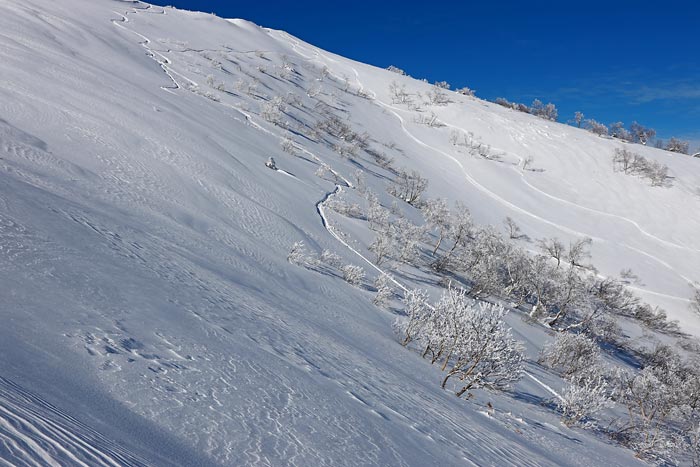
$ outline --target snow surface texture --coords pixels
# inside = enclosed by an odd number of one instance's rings
[[[336,250],[344,262],[362,265],[373,279],[379,272],[363,259],[372,236],[359,221],[334,228],[341,221],[323,206],[327,199],[353,190],[352,173],[362,169],[368,186],[390,203],[384,189],[391,173],[377,166],[344,158],[328,147],[270,123],[261,114],[273,96],[296,96],[298,124],[313,125],[329,109],[360,132],[365,131],[401,167],[415,168],[430,180],[429,196],[465,201],[479,222],[497,224],[510,215],[530,237],[593,238],[593,261],[606,276],[629,266],[642,278],[637,290],[646,301],[664,306],[687,332],[700,333],[700,322],[687,311],[688,281],[699,280],[700,236],[699,160],[636,145],[633,150],[670,166],[673,188],[653,188],[639,178],[613,172],[611,158],[619,143],[463,96],[451,95],[455,103],[433,109],[446,127],[432,128],[414,123],[415,112],[392,103],[388,85],[394,80],[425,94],[430,85],[326,53],[283,32],[263,29],[249,22],[116,0],[7,0],[0,4],[0,280],[3,285],[0,334],[0,465],[636,465],[633,455],[590,434],[560,426],[557,415],[542,407],[563,383],[534,364],[511,395],[482,393],[468,402],[439,389],[439,371],[399,345],[390,325],[395,315],[372,306],[370,291],[350,286],[333,274],[321,274],[287,263],[290,245],[301,240],[313,251]],[[501,163],[469,156],[448,143],[453,129],[469,131],[501,155]],[[511,323],[533,357],[548,335],[517,320]],[[423,286],[418,277],[404,276],[399,286]],[[285,137],[294,140],[294,151],[284,152],[280,146]],[[533,155],[535,170],[523,170],[522,160]],[[273,155],[278,171],[264,166]],[[323,165],[329,176],[313,175]]]

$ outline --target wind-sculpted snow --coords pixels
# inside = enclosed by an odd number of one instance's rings
[[[510,324],[528,350],[527,376],[508,394],[479,393],[465,401],[439,388],[440,372],[398,343],[391,326],[397,310],[373,307],[370,283],[383,271],[366,251],[372,236],[364,221],[340,219],[328,206],[335,196],[358,197],[357,170],[386,207],[393,201],[385,189],[396,173],[367,157],[341,157],[348,141],[318,134],[318,124],[332,116],[401,168],[417,169],[429,180],[428,195],[466,202],[478,221],[500,224],[507,215],[515,218],[530,238],[592,236],[594,262],[605,276],[631,266],[642,278],[641,290],[684,320],[687,280],[697,280],[699,221],[686,214],[698,209],[697,174],[688,160],[667,160],[676,178],[674,188],[653,188],[611,172],[610,157],[617,143],[461,96],[435,112],[446,128],[417,125],[410,110],[392,103],[387,89],[392,80],[404,81],[412,92],[425,92],[429,85],[332,55],[282,32],[263,29],[251,23],[134,2],[74,0],[9,0],[0,4],[0,314],[0,464],[29,465],[635,465],[633,456],[596,435],[563,427],[550,406],[564,383],[532,361],[548,334],[515,318]],[[335,251],[344,263],[364,266],[369,279],[354,288],[332,271],[297,267],[286,260],[291,246],[300,240],[313,252]],[[450,130],[470,131],[503,155],[501,163],[472,157],[449,144]],[[393,282],[397,290],[424,286],[439,295],[432,278],[406,271]],[[540,171],[523,171],[521,161],[532,154]],[[640,148],[650,159],[667,157],[654,149]],[[682,324],[693,332],[697,323],[689,319]],[[276,170],[264,165],[274,155]]]
[[[111,467],[128,466],[146,466],[145,461],[131,454],[88,427],[7,379],[0,377],[0,459],[4,459],[16,466],[48,466],[77,465],[87,467],[107,466]]]

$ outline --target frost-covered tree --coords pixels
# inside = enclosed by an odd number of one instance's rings
[[[553,121],[556,121],[558,117],[558,111],[555,105],[551,103],[544,105],[539,99],[535,99],[532,104],[530,108],[530,113],[545,119]]]
[[[388,228],[389,216],[389,211],[382,206],[376,194],[369,192],[367,195],[368,206],[367,211],[367,220],[368,220],[370,229],[377,230],[385,230]]]
[[[311,255],[306,248],[303,241],[298,241],[293,244],[288,255],[288,261],[293,264],[300,266],[307,267],[312,267],[318,265],[318,259]]]
[[[691,310],[699,314],[700,314],[700,285],[696,287],[697,286],[691,286],[693,290],[693,295],[691,299],[690,306]]]
[[[390,194],[407,202],[412,205],[418,202],[421,196],[426,189],[428,184],[428,180],[422,177],[419,172],[412,170],[413,171],[400,170],[394,181],[390,186],[388,190]]]
[[[623,122],[616,122],[611,124],[610,125],[609,130],[610,136],[625,141],[632,141],[632,135],[625,127]]]
[[[433,250],[433,256],[436,253],[449,229],[450,213],[445,199],[428,199],[421,207],[422,214],[428,226],[433,229],[437,230],[438,238]]]
[[[591,257],[590,248],[592,244],[592,239],[588,237],[585,237],[569,243],[569,248],[566,254],[566,258],[571,267],[585,267],[582,262],[586,259]]]
[[[458,398],[471,389],[483,388],[492,389],[505,389],[521,377],[524,359],[523,347],[512,335],[510,329],[506,327],[504,320],[507,311],[501,306],[482,302],[475,305],[466,295],[465,290],[450,288],[438,303],[434,315],[439,318],[439,322],[430,324],[431,330],[440,340],[442,358],[444,359],[443,367],[448,371],[440,386],[444,389],[451,378],[457,377],[460,382],[456,394]]]
[[[600,366],[594,366],[589,369],[587,374],[579,375],[571,380],[566,389],[562,392],[561,397],[556,400],[557,407],[562,414],[562,420],[568,425],[577,424],[586,426],[590,424],[588,420],[591,416],[612,405],[610,394],[611,390],[606,377]]]
[[[393,239],[388,229],[386,229],[379,232],[373,242],[368,246],[368,250],[374,254],[374,260],[375,264],[380,265],[388,258],[393,257],[395,247]]]
[[[635,121],[630,125],[630,132],[632,136],[632,141],[638,143],[645,145],[649,142],[655,137],[656,133],[654,129],[646,127]]]
[[[618,431],[618,439],[635,451],[638,457],[655,459],[671,453],[675,448],[677,441],[671,428],[668,423],[677,401],[677,392],[675,388],[682,387],[682,383],[676,375],[664,378],[662,372],[657,368],[649,366],[637,373],[623,372],[618,380],[617,400],[626,407],[628,416],[624,424]]]
[[[290,263],[299,265],[303,263],[304,259],[308,256],[308,252],[303,242],[304,241],[298,241],[293,244],[291,248],[287,258]]]
[[[615,150],[613,157],[613,170],[635,175],[648,179],[652,186],[669,186],[671,178],[668,173],[668,167],[654,160],[647,159],[640,155],[626,149],[619,148]]]
[[[600,361],[600,350],[598,345],[592,340],[582,334],[577,334],[566,332],[557,334],[554,341],[544,347],[540,355],[539,362],[557,371],[567,379],[579,374],[586,372]]]
[[[669,139],[666,145],[666,150],[683,154],[689,154],[689,143],[690,142],[673,137]]]
[[[387,70],[398,74],[403,76],[407,76],[406,72],[400,68],[397,67],[393,65],[391,65],[387,67]]]
[[[374,287],[376,288],[376,293],[373,299],[373,304],[379,307],[384,307],[388,304],[390,299],[393,297],[394,293],[392,286],[393,283],[390,277],[386,274],[380,274],[377,278],[374,283]]]
[[[466,87],[459,88],[454,91],[458,93],[466,96],[473,97],[475,96],[475,90],[465,86]]]
[[[452,245],[447,252],[433,263],[433,267],[437,270],[447,270],[455,267],[455,263],[459,255],[459,251],[465,247],[473,237],[474,231],[474,224],[469,209],[461,203],[456,203],[454,213],[450,216],[449,227],[447,238]]]
[[[405,292],[403,302],[403,309],[407,319],[405,320],[397,320],[396,325],[400,331],[402,336],[402,345],[406,346],[412,341],[416,339],[421,340],[425,340],[427,336],[425,329],[431,317],[431,308],[428,302],[429,297],[426,291],[418,289],[412,289]],[[427,341],[423,344],[428,345]]]
[[[281,96],[275,96],[272,98],[262,106],[261,114],[262,118],[271,123],[278,125],[282,124],[282,120],[284,113],[287,109],[286,104]]]
[[[428,97],[430,105],[445,105],[451,102],[449,94],[444,91],[449,90],[450,86],[449,84],[443,81],[444,82],[436,82],[432,89],[428,93]]]
[[[406,219],[401,217],[390,225],[389,232],[395,246],[398,259],[403,262],[408,264],[415,263],[419,253],[419,246],[423,239],[425,232],[423,226],[417,226]]]
[[[342,260],[340,256],[333,252],[325,248],[320,255],[319,259],[322,263],[327,265],[333,268],[340,268],[342,265]]]
[[[409,94],[406,90],[405,84],[399,84],[395,81],[392,81],[389,86],[389,90],[392,103],[397,104],[409,104],[413,102]]]
[[[468,294],[474,298],[499,295],[503,290],[502,267],[502,258],[510,247],[510,243],[506,241],[496,229],[490,226],[476,230],[472,241],[463,249],[459,261],[462,265],[462,269],[467,273],[471,287]]]
[[[504,221],[504,226],[505,224],[510,239],[519,239],[523,236],[520,228],[514,220],[510,217],[506,217]]]
[[[585,117],[583,113],[579,111],[576,111],[574,115],[574,121],[579,129],[582,125]]]
[[[359,266],[353,265],[346,265],[339,268],[342,274],[345,281],[352,285],[357,286],[361,285],[365,277],[365,272],[363,268]]]
[[[586,305],[588,298],[586,283],[583,276],[572,266],[564,270],[558,269],[554,271],[552,279],[554,286],[551,292],[549,310],[551,314],[542,320],[549,327],[555,329],[561,329],[560,323],[570,319],[570,315]]]
[[[633,165],[633,161],[635,161],[636,154],[626,149],[622,148],[616,148],[613,157],[613,161],[614,169],[625,173],[629,173],[632,169]]]
[[[497,97],[494,102],[497,104],[507,108],[514,109],[515,109],[515,103],[511,102],[507,99],[502,97]]]
[[[286,137],[281,141],[280,146],[283,151],[292,155],[296,155],[296,148],[294,142],[291,138],[287,137]]]
[[[543,254],[548,256],[556,260],[558,266],[560,267],[561,261],[565,254],[565,247],[563,243],[555,237],[547,239],[542,239],[538,241],[538,246],[540,250]]]
[[[609,130],[607,126],[601,123],[600,123],[593,119],[589,119],[584,121],[584,128],[593,133],[599,136],[606,136],[609,134]]]

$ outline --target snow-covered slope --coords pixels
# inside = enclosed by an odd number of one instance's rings
[[[390,203],[384,189],[391,173],[367,161],[342,158],[329,145],[309,139],[292,128],[311,129],[320,116],[333,113],[368,137],[401,167],[417,168],[430,180],[429,195],[464,201],[480,222],[498,224],[507,216],[515,218],[529,237],[593,238],[593,261],[605,275],[630,266],[643,280],[638,290],[645,299],[664,306],[689,332],[700,332],[700,323],[687,312],[688,281],[700,279],[699,209],[700,161],[638,146],[633,149],[670,166],[673,188],[652,188],[639,179],[611,171],[611,153],[620,143],[455,94],[453,104],[433,109],[446,127],[432,128],[414,123],[415,112],[392,104],[388,85],[394,80],[425,94],[429,85],[321,51],[282,32],[265,30],[245,21],[115,0],[9,0],[0,4],[0,318],[0,460],[11,465],[619,465],[637,463],[631,454],[591,435],[559,425],[556,414],[541,408],[561,382],[532,363],[512,395],[487,394],[467,402],[439,389],[439,371],[399,345],[390,325],[395,316],[372,305],[370,291],[349,286],[333,273],[321,274],[289,264],[286,257],[293,242],[302,241],[312,250],[335,249],[346,262],[365,265],[372,279],[377,273],[360,258],[370,237],[363,227],[347,225],[348,238],[328,232],[322,201],[338,190],[351,191],[353,172],[361,169],[368,185]],[[461,154],[448,141],[452,129],[467,130],[503,155],[501,163]],[[289,132],[261,117],[282,95],[295,109]],[[534,355],[547,333],[516,320],[512,325]],[[530,155],[538,171],[523,171],[521,161]],[[294,155],[279,146],[285,137],[293,141]],[[321,166],[328,166],[337,176],[315,176]],[[279,172],[263,165],[273,155]],[[418,283],[407,275],[401,279],[409,286]]]

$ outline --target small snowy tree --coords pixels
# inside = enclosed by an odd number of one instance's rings
[[[392,184],[389,188],[389,193],[411,204],[417,203],[423,193],[426,189],[428,184],[428,180],[422,177],[419,172],[414,170],[409,172],[404,170],[401,170]]]
[[[627,173],[632,169],[634,160],[637,155],[629,150],[622,148],[616,148],[614,153],[613,158],[614,169],[620,171]]]
[[[579,129],[582,125],[585,117],[583,113],[579,111],[576,111],[574,115],[574,121]]]
[[[370,229],[376,230],[377,229],[385,229],[388,227],[389,217],[389,212],[381,204],[376,194],[369,192],[367,195],[368,206],[367,213],[367,219],[369,223]]]
[[[368,250],[375,254],[375,264],[380,265],[388,258],[390,258],[394,253],[394,245],[393,240],[388,230],[383,230],[378,233],[374,241],[368,246]]]
[[[400,75],[405,76],[407,75],[405,71],[393,65],[389,65],[391,66],[387,67],[387,70]]]
[[[359,266],[353,265],[346,265],[339,268],[342,274],[345,281],[352,285],[357,286],[361,285],[365,277],[365,272],[363,268]]]
[[[550,239],[542,239],[538,241],[538,245],[543,254],[547,256],[551,257],[557,261],[557,266],[560,266],[563,257],[565,252],[565,247],[563,243],[556,238],[552,238]]]
[[[389,86],[389,90],[392,101],[392,103],[397,104],[409,104],[413,102],[409,95],[404,84],[399,85],[396,81],[392,81]]]
[[[298,265],[302,263],[304,259],[307,255],[307,252],[304,244],[301,240],[293,244],[287,259],[290,263]]]
[[[582,262],[587,258],[591,258],[590,247],[592,243],[592,239],[588,237],[584,237],[573,242],[570,242],[568,251],[566,255],[566,259],[572,267],[585,267]]]
[[[589,369],[589,373],[572,379],[569,385],[563,392],[556,402],[558,408],[562,414],[562,419],[566,425],[577,424],[587,426],[591,424],[588,419],[600,411],[610,406],[612,403],[609,396],[610,388],[601,367],[594,367]]]
[[[689,142],[673,137],[669,139],[666,145],[666,150],[683,154],[689,154]]]
[[[691,286],[693,290],[693,295],[691,299],[690,307],[693,312],[700,314],[700,285],[696,286],[691,285]]]
[[[655,137],[656,133],[655,129],[645,127],[637,122],[635,120],[630,126],[630,134],[631,132],[633,142],[639,143],[645,145],[649,142]]]
[[[606,136],[609,134],[609,130],[607,126],[601,123],[600,123],[593,119],[589,119],[584,121],[584,128],[593,133],[599,136]]]
[[[308,267],[316,266],[319,261],[315,258],[307,251],[303,241],[299,241],[294,243],[292,247],[288,256],[288,261],[291,263],[299,266]]]
[[[471,389],[483,388],[500,390],[505,389],[512,383],[520,379],[523,367],[524,355],[522,345],[514,339],[510,330],[505,324],[504,319],[507,312],[502,306],[481,302],[476,305],[466,297],[466,291],[450,288],[437,305],[434,315],[440,319],[433,331],[441,334],[442,357],[444,361],[443,368],[447,368],[447,373],[440,386],[444,389],[451,377],[457,377],[460,381],[456,395],[460,397]]]
[[[436,229],[438,233],[438,239],[433,250],[433,256],[436,253],[449,229],[450,212],[445,199],[429,199],[421,207],[422,213],[427,224],[432,228]]]
[[[445,105],[451,102],[449,95],[445,90],[448,90],[450,86],[447,82],[436,82],[432,90],[428,92],[429,103],[432,105]]]
[[[427,326],[430,316],[430,307],[428,303],[429,296],[426,291],[418,289],[411,289],[406,292],[403,300],[404,310],[407,320],[403,321],[397,321],[397,327],[403,333],[402,345],[405,346],[413,340],[426,338],[425,327]]]
[[[377,278],[374,283],[374,287],[376,288],[376,293],[373,299],[373,304],[379,307],[386,307],[390,299],[393,297],[394,293],[392,286],[392,281],[390,277],[386,274],[381,273]]]
[[[286,137],[281,141],[280,146],[283,151],[292,155],[296,155],[296,148],[294,143],[292,139],[288,137]]]
[[[587,372],[590,368],[598,363],[600,359],[600,351],[598,346],[595,342],[583,335],[565,332],[557,334],[553,342],[545,346],[542,351],[540,357],[539,362],[561,373],[564,377],[569,378],[573,376]]]
[[[667,381],[660,377],[658,369],[654,367],[647,367],[635,374],[629,373],[622,373],[619,379],[618,400],[627,407],[628,415],[626,422],[618,432],[618,436],[621,441],[635,451],[638,457],[653,459],[665,456],[672,452],[676,444],[673,431],[668,423],[670,416],[676,405],[676,392],[674,388],[681,387],[681,382],[675,377]]]
[[[285,111],[286,113],[286,105],[282,97],[278,96],[275,96],[263,105],[261,113],[262,118],[271,123],[278,125],[282,124],[282,118]]]
[[[448,270],[454,267],[457,260],[459,250],[465,247],[473,237],[474,233],[474,224],[469,209],[458,202],[455,207],[455,213],[450,217],[449,226],[450,226],[447,237],[451,241],[452,245],[448,251],[434,262],[432,267],[439,271],[444,270]]]
[[[401,217],[390,225],[389,232],[395,246],[397,256],[400,261],[409,264],[415,263],[420,251],[419,246],[425,233],[423,226],[417,226],[406,219]]]
[[[342,264],[342,261],[339,255],[327,249],[324,249],[321,254],[319,258],[322,263],[327,265],[333,268],[340,268]]]
[[[510,239],[518,239],[523,236],[520,228],[514,220],[510,217],[506,217],[504,223],[506,227]]]
[[[555,105],[551,103],[545,105],[539,100],[535,98],[529,111],[533,114],[542,118],[553,121],[556,121],[558,117],[558,112]]]
[[[466,96],[473,97],[475,96],[475,90],[465,86],[466,87],[459,88],[454,91],[458,93]]]

